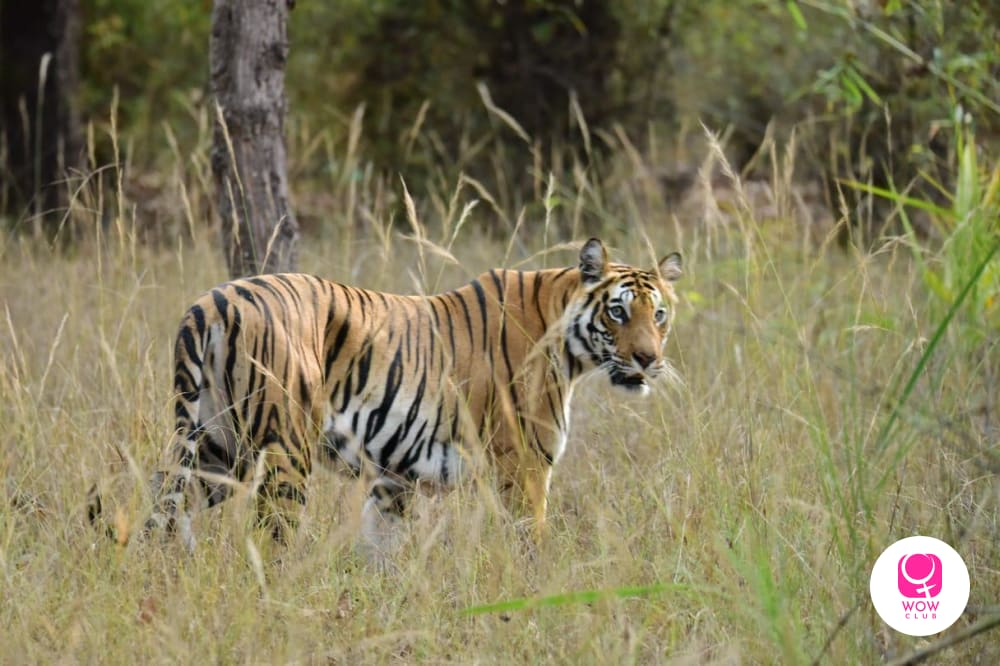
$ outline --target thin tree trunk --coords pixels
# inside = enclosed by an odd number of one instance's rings
[[[284,132],[286,101],[284,90],[284,70],[288,53],[287,30],[288,0],[214,0],[210,47],[211,85],[218,107],[213,141],[212,166],[218,191],[218,207],[222,223],[222,234],[230,275],[236,277],[262,273],[296,270],[299,228],[289,203]]]
[[[31,218],[36,232],[55,233],[66,212],[69,187],[64,181],[69,171],[80,165],[81,139],[77,107],[75,98],[79,82],[79,35],[80,21],[78,0],[0,0],[0,157],[6,149],[6,160],[1,164],[3,185],[0,189],[0,210],[18,211],[17,218],[25,214]]]

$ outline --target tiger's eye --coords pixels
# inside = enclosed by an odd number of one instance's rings
[[[623,322],[626,316],[626,312],[624,307],[620,305],[613,305],[609,307],[608,312],[611,318],[617,320],[615,321]]]
[[[657,324],[661,325],[666,322],[667,318],[667,310],[664,308],[660,308],[655,311],[654,315],[654,319]]]

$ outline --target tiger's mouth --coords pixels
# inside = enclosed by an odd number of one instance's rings
[[[613,369],[610,374],[610,380],[612,385],[622,388],[626,390],[644,393],[649,389],[646,376],[638,373],[630,374],[620,369]]]

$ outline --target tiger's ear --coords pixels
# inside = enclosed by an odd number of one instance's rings
[[[661,260],[658,267],[659,272],[662,278],[669,282],[673,282],[680,278],[682,274],[682,255],[676,251],[668,255]]]
[[[607,257],[607,252],[601,241],[595,238],[591,238],[584,245],[581,250],[579,259],[580,263],[579,265],[583,283],[589,283],[599,281],[605,274],[608,262]]]

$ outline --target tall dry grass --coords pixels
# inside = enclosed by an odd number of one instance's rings
[[[172,159],[155,176],[165,231],[146,244],[149,201],[129,197],[129,165],[116,162],[97,189],[97,169],[79,186],[68,221],[78,242],[66,253],[14,235],[3,238],[0,267],[0,474],[0,662],[487,663],[874,663],[906,654],[926,642],[887,630],[867,602],[868,574],[880,550],[898,538],[918,533],[944,538],[965,557],[972,579],[971,610],[956,629],[969,625],[1000,597],[996,406],[997,341],[971,348],[949,335],[926,357],[927,343],[940,323],[908,246],[889,240],[873,251],[831,249],[832,229],[808,227],[793,180],[794,146],[775,152],[770,183],[742,183],[710,144],[696,198],[682,217],[661,192],[656,144],[634,146],[623,133],[599,137],[612,147],[599,173],[577,166],[565,180],[536,173],[540,200],[515,208],[516,195],[445,174],[405,201],[402,184],[372,174],[359,151],[360,116],[346,144],[299,124],[292,132],[293,154],[316,157],[327,169],[294,163],[302,209],[314,226],[302,252],[302,270],[375,289],[427,292],[456,285],[491,266],[568,265],[576,253],[552,248],[565,241],[601,235],[618,259],[645,264],[675,248],[686,255],[680,310],[668,352],[684,381],[643,400],[617,393],[598,378],[585,382],[575,396],[570,445],[554,476],[549,537],[536,549],[527,547],[511,517],[496,509],[489,491],[466,487],[444,497],[418,499],[405,544],[388,573],[370,567],[352,550],[364,491],[357,483],[322,471],[315,477],[304,522],[290,547],[279,551],[249,530],[248,502],[239,498],[195,519],[201,547],[189,555],[176,543],[120,546],[97,537],[84,523],[83,498],[90,483],[103,478],[115,521],[131,526],[149,507],[144,485],[172,429],[170,348],[180,314],[196,295],[224,278],[222,255],[206,222],[205,134],[188,154],[170,140]],[[986,634],[937,655],[947,663],[993,663],[1000,657],[997,641]],[[905,404],[899,389],[920,363],[923,368]],[[896,410],[891,436],[879,437],[891,411]],[[469,609],[499,602],[499,611],[470,613]]]

